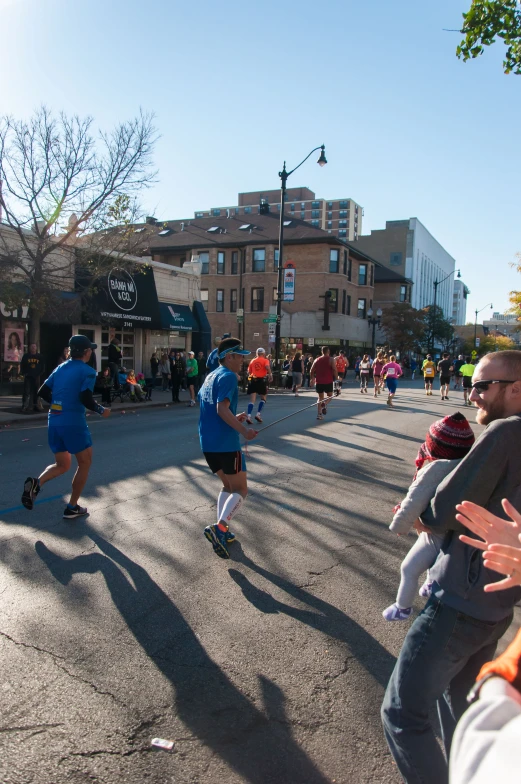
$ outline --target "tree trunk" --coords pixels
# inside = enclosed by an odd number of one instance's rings
[[[39,313],[31,313],[29,324],[29,346],[33,343],[36,344],[39,353],[41,349],[40,340],[40,326],[41,322]]]

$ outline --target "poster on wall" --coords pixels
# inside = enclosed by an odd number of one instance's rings
[[[25,333],[23,329],[12,327],[7,322],[5,325],[3,360],[9,362],[20,362],[24,353],[24,337]]]
[[[294,301],[295,297],[295,265],[289,260],[285,265],[283,276],[283,301],[290,302]]]

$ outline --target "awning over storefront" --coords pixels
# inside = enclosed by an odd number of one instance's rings
[[[159,304],[162,326],[163,329],[174,331],[186,332],[198,329],[189,306],[184,305],[172,304],[160,302]]]

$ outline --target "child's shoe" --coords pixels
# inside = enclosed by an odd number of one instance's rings
[[[408,619],[412,612],[413,607],[405,608],[401,608],[395,603],[384,610],[382,614],[384,618],[388,621],[399,621]]]

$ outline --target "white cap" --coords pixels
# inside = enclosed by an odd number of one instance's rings
[[[261,347],[257,349],[257,354],[264,353],[266,353],[264,348]]]
[[[188,351],[188,354],[194,355],[196,353],[192,350]]]

